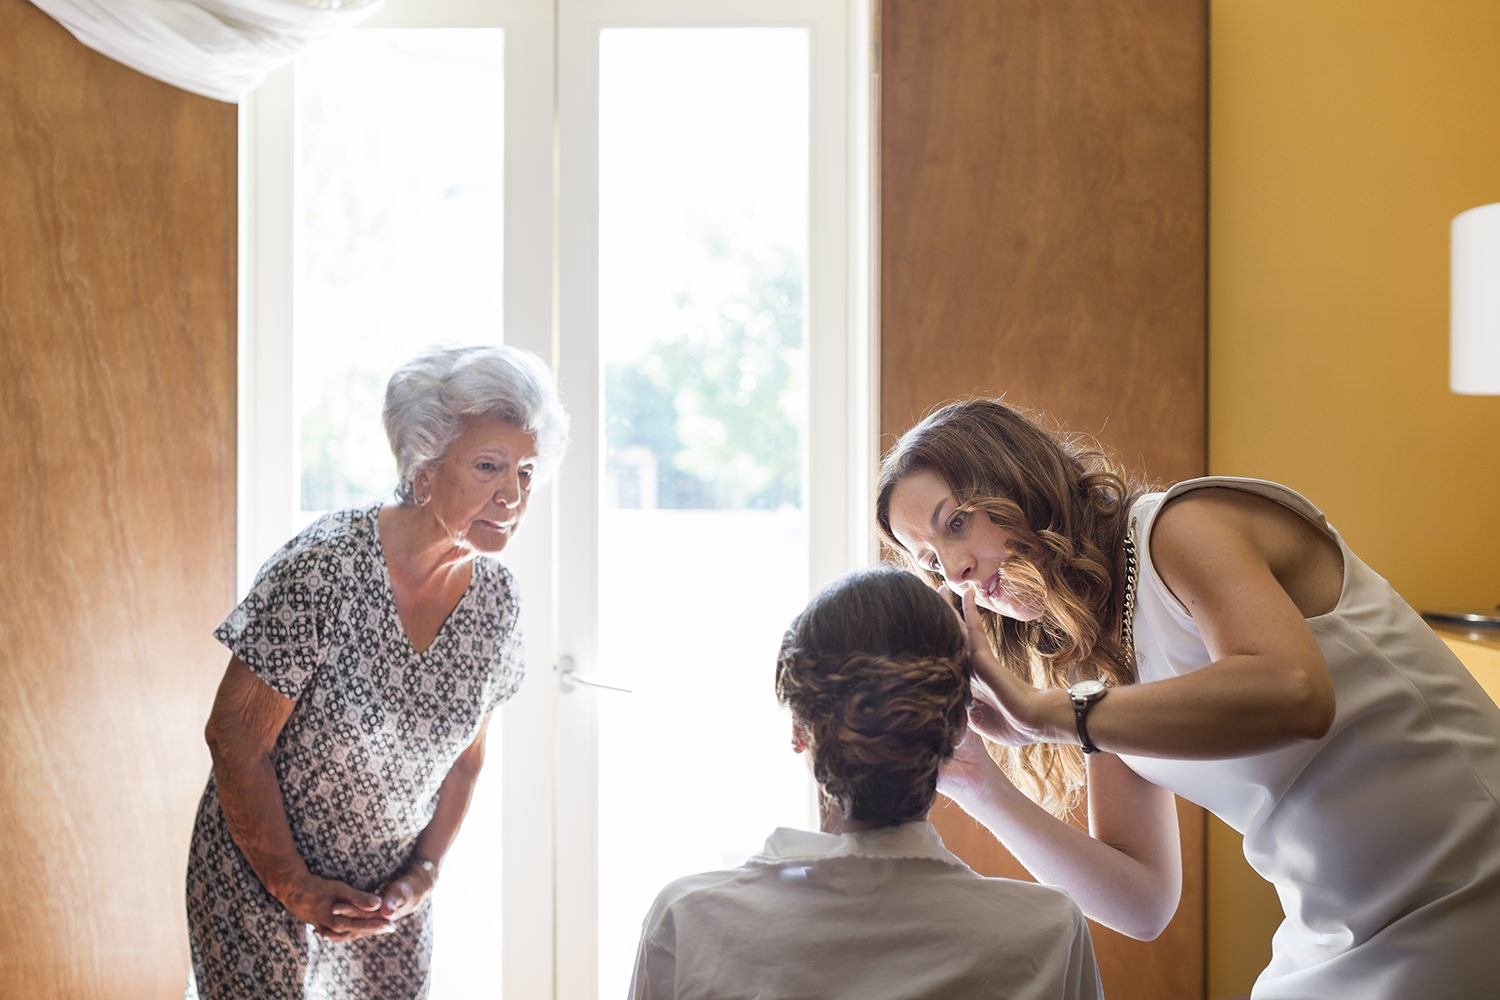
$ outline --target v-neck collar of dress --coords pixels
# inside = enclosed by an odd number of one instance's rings
[[[367,527],[381,570],[384,593],[403,639],[414,658],[419,658],[438,645],[455,617],[468,601],[480,572],[478,565],[480,556],[469,561],[470,578],[463,592],[434,634],[431,642],[418,651],[402,620],[396,601],[389,566],[379,531],[379,514],[385,504],[377,503],[371,510],[367,519]]]

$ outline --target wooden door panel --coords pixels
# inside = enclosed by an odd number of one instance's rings
[[[1074,430],[1092,433],[1121,455],[1137,474],[1167,482],[1204,473],[1206,466],[1206,9],[1201,0],[884,0],[880,7],[879,140],[881,427],[885,447],[933,407],[962,396],[997,395],[1046,412]],[[1177,916],[1160,940],[1143,944],[1094,926],[1102,975],[1110,1000],[1185,1000],[1204,996],[1204,817],[1200,809],[1183,803],[1184,892]],[[984,873],[1024,877],[1024,871],[987,833],[958,809],[946,804],[933,819],[959,855]]]
[[[91,51],[26,0],[0,0],[0,424],[6,431],[0,466],[9,508],[0,530],[0,840],[4,850],[9,905],[0,909],[0,996],[44,1000],[131,1000],[180,995],[188,963],[183,891],[191,816],[209,768],[201,727],[226,656],[209,632],[232,603],[234,562],[236,109],[148,79]]]

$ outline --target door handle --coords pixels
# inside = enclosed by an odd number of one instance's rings
[[[617,685],[603,682],[578,672],[574,658],[570,655],[561,656],[554,668],[558,675],[560,686],[563,692],[568,693],[581,686],[624,693],[633,693],[632,689]]]

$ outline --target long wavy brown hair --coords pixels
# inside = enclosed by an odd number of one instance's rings
[[[808,733],[814,773],[824,804],[848,819],[892,825],[923,818],[933,804],[940,765],[951,757],[965,730],[970,689],[970,670],[961,626],[943,599],[914,576],[888,565],[849,573],[820,592],[790,626],[782,642],[776,670],[776,695]]]
[[[897,541],[890,526],[890,497],[897,483],[918,471],[931,470],[948,484],[959,510],[981,512],[1019,538],[1018,553],[1005,560],[1004,572],[1020,598],[1044,609],[1037,621],[1019,622],[980,608],[983,627],[1001,664],[1035,687],[1057,688],[1089,676],[1124,685],[1135,680],[1133,665],[1126,662],[1120,639],[1123,551],[1129,507],[1145,489],[1131,480],[1121,464],[1091,437],[1063,430],[1041,414],[995,399],[972,399],[945,405],[911,428],[883,458],[877,492],[876,520],[895,560],[941,589],[943,577],[918,563]],[[1080,747],[1037,744],[1020,747],[990,746],[990,751],[1017,787],[1059,816],[1072,810],[1080,800],[1086,774]]]

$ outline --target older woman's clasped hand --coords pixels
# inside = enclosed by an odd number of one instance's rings
[[[435,877],[423,868],[414,865],[382,888],[380,912],[387,920],[394,922],[417,910],[436,885]]]
[[[322,878],[309,873],[293,887],[285,890],[279,896],[293,915],[312,927],[321,937],[333,941],[345,941],[372,934],[385,932],[392,922],[380,914],[382,900],[379,895],[362,892],[340,881]]]
[[[299,895],[290,895],[289,909],[313,927],[320,936],[330,941],[347,941],[362,937],[394,931],[396,922],[417,910],[435,886],[435,878],[424,869],[413,866],[385,885],[378,894],[365,893],[339,882],[308,875],[308,881],[314,887],[307,895],[305,905]]]

